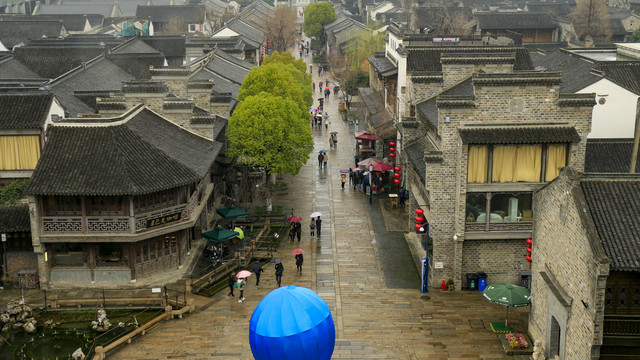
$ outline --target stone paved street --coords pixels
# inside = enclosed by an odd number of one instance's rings
[[[290,188],[289,195],[276,199],[275,204],[294,209],[295,214],[303,218],[303,236],[300,244],[284,240],[277,256],[284,260],[283,286],[291,284],[312,288],[329,304],[335,322],[337,339],[333,359],[514,359],[505,355],[496,336],[489,329],[489,322],[504,320],[506,309],[483,300],[481,291],[444,293],[434,285],[427,297],[419,292],[419,276],[401,232],[387,232],[378,198],[372,206],[362,192],[341,188],[339,170],[353,165],[354,145],[352,133],[354,129],[342,120],[337,109],[338,100],[333,94],[324,106],[329,112],[331,123],[329,130],[314,128],[315,151],[297,176],[285,178]],[[258,289],[251,277],[245,291],[246,301],[242,303],[226,298],[226,291],[211,299],[195,297],[204,308],[184,319],[167,322],[113,354],[112,359],[252,359],[248,338],[250,317],[258,302],[275,287],[274,269],[267,267]],[[309,238],[309,214],[314,211],[323,212],[322,234],[319,240]],[[510,310],[510,324],[517,330],[526,331],[527,308]],[[302,275],[296,273],[294,260],[290,252],[299,246],[306,252]],[[328,169],[318,169],[317,151],[323,149],[329,151]],[[329,131],[338,131],[338,150],[329,148]],[[317,69],[314,65],[314,81],[318,82]],[[314,98],[322,96],[316,91]]]

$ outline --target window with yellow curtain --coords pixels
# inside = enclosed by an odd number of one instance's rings
[[[559,174],[560,168],[566,166],[566,156],[567,146],[564,144],[550,144],[547,148],[546,164],[545,181],[550,181],[556,178]]]
[[[40,145],[39,136],[0,136],[0,170],[30,170],[35,169],[37,163],[40,156]]]
[[[517,145],[517,164],[514,175],[514,182],[522,181],[525,182],[541,182],[541,169],[542,149],[542,145]]]
[[[493,148],[492,177],[492,182],[514,182],[514,175],[517,163],[517,146],[513,145],[498,145]]]
[[[468,174],[467,183],[487,183],[488,168],[488,164],[489,152],[488,146],[484,145],[469,145],[468,160]]]

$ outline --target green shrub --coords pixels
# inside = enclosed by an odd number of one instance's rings
[[[10,205],[14,204],[22,198],[22,194],[24,190],[28,183],[28,179],[23,180],[16,180],[10,183],[4,187],[0,187],[0,205]]]

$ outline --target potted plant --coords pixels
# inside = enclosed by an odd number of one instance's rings
[[[455,289],[454,285],[454,281],[451,279],[449,279],[446,283],[445,285],[447,289],[447,290],[452,291],[456,290]]]

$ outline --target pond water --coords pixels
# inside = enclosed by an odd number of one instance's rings
[[[19,359],[72,359],[71,354],[80,347],[86,356],[97,346],[105,346],[127,333],[136,329],[136,324],[141,325],[162,313],[163,309],[131,310],[107,310],[107,317],[112,325],[108,332],[100,333],[91,328],[91,321],[95,320],[97,310],[46,312],[33,315],[38,322],[37,331],[33,334],[28,334],[22,329],[12,330],[8,333],[1,334],[6,341],[0,346],[0,360]],[[59,324],[52,327],[42,325],[49,320]],[[117,325],[123,323],[122,327]]]

